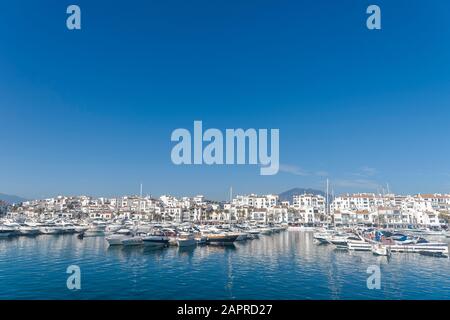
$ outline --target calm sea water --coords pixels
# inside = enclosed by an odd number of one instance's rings
[[[234,247],[201,246],[190,249],[182,249],[175,247],[160,249],[109,247],[103,237],[86,238],[82,240],[72,235],[43,235],[33,238],[24,237],[0,240],[0,299],[450,299],[450,259],[420,256],[415,254],[395,254],[390,259],[374,256],[369,252],[352,253],[337,251],[331,246],[314,245],[311,233],[297,232],[284,232],[270,236],[263,236],[258,240],[237,243]],[[66,286],[67,277],[66,270],[69,265],[78,265],[81,269],[81,290],[71,291]],[[371,265],[379,265],[381,270],[381,290],[369,290],[366,285],[367,269]]]

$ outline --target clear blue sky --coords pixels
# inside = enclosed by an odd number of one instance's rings
[[[204,0],[124,1],[119,4],[109,1],[18,1],[0,3],[0,192],[32,198],[63,194],[116,195],[138,193],[141,180],[146,193],[157,195],[164,193],[191,195],[201,193],[215,199],[225,199],[230,185],[239,193],[281,192],[292,187],[310,187],[323,189],[326,177],[330,179],[334,192],[375,191],[388,182],[395,193],[450,192],[450,2],[442,0],[389,1],[323,0],[296,1]],[[177,128],[192,128],[193,120],[202,120],[205,127],[226,128],[280,128],[280,172],[275,176],[260,176],[256,166],[174,166],[170,159],[170,133]],[[370,31],[365,27],[366,7],[377,3],[382,9],[382,31]],[[77,3],[82,9],[82,31],[66,30],[66,6]]]

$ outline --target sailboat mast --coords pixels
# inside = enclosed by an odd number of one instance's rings
[[[326,182],[326,212],[325,212],[328,216],[329,212],[329,180],[327,177]]]
[[[232,185],[230,188],[230,195],[229,193],[230,199],[229,198],[230,203],[229,218],[229,222],[231,228],[232,214],[232,205],[231,207],[232,201]]]

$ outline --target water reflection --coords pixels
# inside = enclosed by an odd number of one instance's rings
[[[316,245],[313,241],[312,234],[303,232],[285,232],[269,236],[263,236],[259,239],[236,243],[232,246],[210,246],[156,248],[141,246],[131,247],[109,246],[103,237],[87,237],[81,240],[72,235],[42,235],[35,237],[20,237],[0,240],[0,277],[1,285],[0,298],[47,299],[175,299],[179,298],[194,299],[406,299],[450,299],[449,260],[410,254],[393,254],[391,258],[374,256],[369,252],[352,252],[337,250],[332,245]],[[83,276],[82,291],[75,293],[65,289],[66,267],[74,263],[81,267]],[[367,268],[370,264],[380,266],[382,273],[382,290],[368,290],[366,286]]]

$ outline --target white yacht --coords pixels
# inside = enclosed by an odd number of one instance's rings
[[[287,229],[289,231],[314,231],[315,229],[315,227],[311,226],[306,226],[300,223],[296,223],[289,225]]]
[[[143,236],[139,235],[130,235],[132,236],[128,236],[122,240],[121,241],[122,245],[125,246],[138,246],[143,245]]]
[[[347,238],[347,246],[349,250],[356,251],[372,251],[372,244],[365,240],[365,239],[358,235],[354,235]]]
[[[392,252],[415,253],[421,253],[425,252],[434,253],[438,253],[444,256],[449,256],[449,251],[448,244],[441,242],[423,242],[419,243],[403,245],[399,244],[391,245],[390,248]]]
[[[76,232],[76,230],[75,226],[71,223],[69,223],[64,221],[60,221],[56,223],[56,227],[60,229],[59,233],[66,234],[71,234]]]
[[[4,232],[2,233],[8,234],[3,236],[4,237],[11,236],[20,234],[20,224],[10,220],[7,220],[3,222],[3,228]]]
[[[34,223],[25,223],[19,227],[19,233],[22,235],[30,236],[37,235],[41,233],[39,227],[39,225]]]
[[[43,223],[39,228],[40,233],[45,234],[56,234],[61,233],[61,229],[58,227],[53,223]]]
[[[273,232],[272,228],[264,226],[260,226],[262,227],[259,227],[260,234],[265,235],[269,235],[273,233]]]
[[[256,239],[259,238],[260,230],[255,228],[251,229],[246,230],[246,232],[250,235],[252,239]]]
[[[108,243],[110,246],[117,245],[122,245],[122,241],[127,239],[130,238],[131,232],[129,229],[125,229],[124,228],[117,230],[115,233],[110,235],[105,238]]]
[[[89,225],[88,229],[84,231],[84,235],[85,237],[94,236],[101,236],[105,235],[105,232],[107,225],[106,223],[97,221],[95,221],[90,225]]]
[[[390,247],[386,245],[384,245],[380,243],[373,243],[372,246],[371,250],[374,255],[381,256],[390,256],[391,252]]]
[[[320,244],[330,244],[332,243],[331,240],[333,238],[334,234],[334,232],[326,231],[322,232],[314,232],[314,234],[313,236],[314,240]]]
[[[78,224],[74,224],[74,228],[76,233],[82,233],[89,229],[89,226],[88,225]]]
[[[2,225],[0,225],[0,238],[5,238],[14,235],[16,233],[16,229],[8,226]]]
[[[187,233],[180,233],[177,238],[177,245],[180,247],[184,247],[193,246],[197,244],[197,242],[193,234]]]

